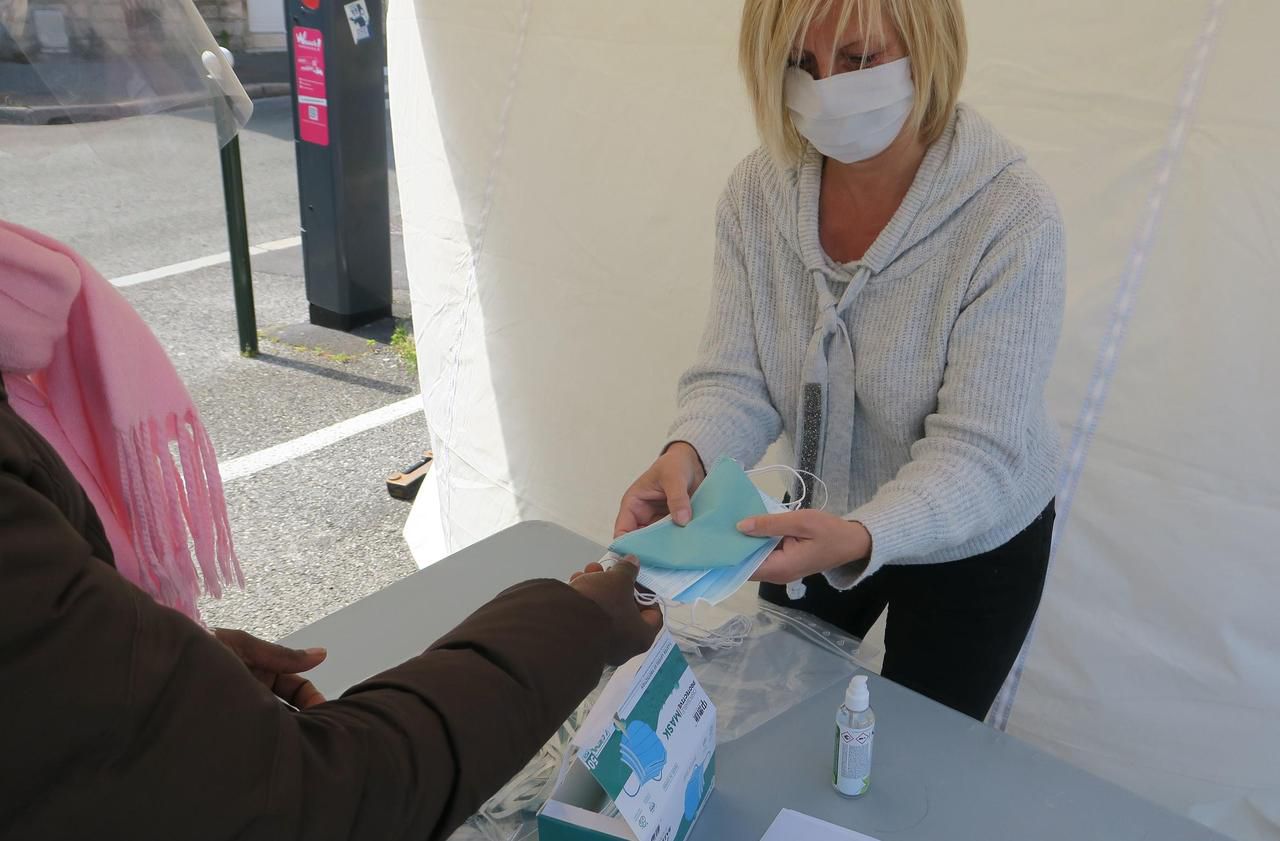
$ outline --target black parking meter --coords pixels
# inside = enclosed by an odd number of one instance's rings
[[[381,0],[285,0],[294,108],[294,126],[306,290],[312,324],[347,330],[391,315],[391,277],[385,87],[386,46]]]

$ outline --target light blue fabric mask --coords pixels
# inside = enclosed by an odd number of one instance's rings
[[[730,568],[719,568],[707,572],[693,584],[682,591],[672,600],[682,604],[692,604],[700,599],[715,605],[732,595],[745,584],[779,543],[780,539],[770,538],[742,563]]]
[[[744,519],[765,514],[766,509],[759,490],[735,460],[722,457],[712,468],[691,499],[692,517],[687,526],[679,527],[669,518],[618,538],[609,548],[618,555],[635,555],[641,565],[672,569],[701,570],[738,565],[758,551],[769,539],[744,536],[736,526]]]

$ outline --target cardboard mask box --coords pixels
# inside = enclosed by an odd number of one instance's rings
[[[670,635],[663,632],[648,653],[630,661],[615,673],[575,739],[578,756],[565,770],[552,795],[538,815],[539,838],[543,841],[596,841],[603,838],[624,841],[684,841],[710,795],[715,783],[716,710]],[[602,814],[613,804],[618,808],[616,818]]]

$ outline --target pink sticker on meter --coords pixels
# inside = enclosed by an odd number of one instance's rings
[[[329,144],[328,108],[327,104],[323,34],[319,29],[296,26],[293,31],[298,114],[299,118],[299,138],[304,142],[325,146]]]

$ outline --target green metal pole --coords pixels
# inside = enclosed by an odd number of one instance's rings
[[[252,358],[258,355],[258,342],[252,280],[239,141],[236,135],[221,150],[221,161],[237,323],[241,355]]]

